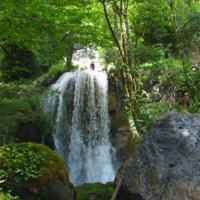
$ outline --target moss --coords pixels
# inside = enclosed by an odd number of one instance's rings
[[[91,199],[91,195],[95,195],[97,199],[110,200],[113,194],[114,189],[113,187],[114,185],[110,183],[111,184],[105,184],[105,185],[99,182],[95,183],[86,183],[82,185],[77,187],[78,197],[77,195],[77,200],[89,200]]]
[[[15,109],[15,111],[21,112],[26,114],[27,113],[34,113],[30,108],[26,107],[23,107]]]
[[[47,147],[46,146],[34,143],[21,143],[17,144],[14,144],[8,145],[1,147],[1,153],[7,149],[13,149],[13,147],[17,148],[19,152],[21,148],[25,147],[29,149],[28,153],[22,156],[30,156],[29,152],[30,152],[31,151],[38,153],[43,152],[45,153],[45,159],[42,159],[38,164],[38,162],[34,164],[38,167],[36,169],[38,170],[44,167],[46,168],[46,170],[42,172],[42,176],[38,178],[28,177],[27,182],[29,190],[35,193],[37,193],[41,190],[45,190],[47,187],[51,187],[53,184],[54,180],[59,179],[65,181],[70,185],[72,185],[69,179],[68,171],[67,170],[64,164],[64,160],[55,152],[51,150]],[[13,173],[8,177],[10,178],[18,176],[24,178],[24,175],[20,175],[19,173],[15,173],[16,169],[12,169]],[[4,162],[0,162],[0,168],[6,171],[10,170],[3,166]],[[20,163],[20,168],[22,168],[31,165],[28,163]],[[27,166],[22,166],[25,165]]]
[[[73,196],[74,196],[76,200],[78,195],[78,194],[76,189],[72,182],[69,183],[71,188],[73,192]]]

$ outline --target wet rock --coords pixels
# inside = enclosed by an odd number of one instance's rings
[[[116,152],[116,157],[115,166],[116,170],[124,163],[130,154],[131,151],[130,151],[129,147],[131,140],[133,136],[131,128],[129,122],[123,117],[123,113],[119,111],[124,109],[125,104],[121,98],[122,98],[120,94],[119,95],[119,90],[116,85],[117,85],[113,79],[114,78],[109,78],[108,85],[108,110],[110,118],[110,140],[113,147],[115,148]]]
[[[116,200],[123,200],[127,199],[132,200],[169,200],[173,199],[180,200],[185,200],[189,199],[198,200],[200,191],[199,183],[200,175],[200,168],[199,164],[200,158],[200,115],[196,114],[192,115],[187,115],[171,113],[168,113],[163,115],[160,119],[150,124],[149,128],[142,141],[126,162],[124,166],[118,174],[115,180],[115,185],[118,182],[123,170],[123,181]]]
[[[18,128],[15,135],[14,136],[14,143],[34,142],[37,143],[42,144],[44,141],[44,145],[48,146],[51,150],[55,150],[55,146],[53,137],[52,132],[49,132],[43,139],[42,134],[42,123],[37,123],[37,120],[33,121],[30,121],[26,123],[19,123]]]
[[[118,115],[115,115],[115,116],[112,122],[111,121],[110,139],[112,146],[115,148],[116,152],[116,160],[115,167],[119,168],[127,159],[130,154],[130,152],[129,145],[132,138],[132,133],[131,128],[128,122],[125,121],[122,116]]]
[[[37,86],[41,85],[45,87],[49,87],[50,86],[58,80],[62,74],[63,73],[59,73],[53,77],[47,77],[42,80],[41,80],[36,83],[36,85],[39,85]]]
[[[40,84],[43,86],[47,87],[48,86],[51,84],[53,78],[52,77],[49,77],[45,78],[42,80]]]

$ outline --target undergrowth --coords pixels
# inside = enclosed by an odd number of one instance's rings
[[[31,122],[32,123],[39,127],[40,127],[40,133],[43,139],[50,133],[54,130],[53,129],[54,125],[51,117],[43,113],[39,112],[32,112],[30,111],[26,108],[21,108],[19,109],[18,109],[13,113],[6,116],[0,117],[0,145],[10,144],[14,142],[13,141],[14,137],[18,130],[20,124],[25,123]],[[20,115],[18,114],[21,113]],[[24,111],[24,115],[23,113]]]
[[[39,86],[35,86],[29,83],[27,84],[18,84],[12,82],[10,83],[0,83],[0,145],[12,143],[14,136],[18,129],[19,123],[25,123],[29,122],[36,123],[40,124],[42,137],[44,138],[46,135],[52,131],[53,124],[52,119],[48,116],[42,113],[39,105],[39,101],[42,95],[46,93],[46,88]]]
[[[0,199],[3,200],[20,200],[18,196],[12,196],[9,192],[11,192],[13,191],[11,190],[8,191],[8,193],[5,193],[1,191],[2,189],[1,187],[0,190]]]

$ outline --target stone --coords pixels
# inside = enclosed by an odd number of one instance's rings
[[[113,182],[109,182],[105,184],[98,182],[94,183],[84,183],[84,184],[77,187],[76,188],[78,193],[77,198],[76,200],[97,200],[101,199],[106,200],[110,200],[113,194],[114,188],[114,184]]]
[[[124,118],[122,113],[119,110],[124,108],[126,104],[125,103],[120,96],[119,88],[117,88],[114,77],[109,77],[108,82],[108,109],[110,120],[110,140],[112,145],[115,149],[116,153],[116,156],[115,165],[114,165],[116,172],[120,166],[124,163],[130,154],[129,148],[130,142],[131,141],[133,136],[131,128],[129,122]]]
[[[30,121],[26,123],[19,123],[19,125],[15,135],[14,136],[14,143],[34,142],[37,143],[41,144],[44,142],[44,145],[48,146],[51,150],[55,150],[54,138],[53,137],[52,132],[50,132],[44,137],[44,141],[43,141],[42,134],[42,124],[36,123],[37,121],[37,119],[34,123],[34,121]]]
[[[58,72],[60,73],[57,74],[53,77],[45,77],[45,78],[41,80],[36,83],[37,86],[41,86],[40,85],[45,87],[49,87],[59,79],[62,74],[63,73]]]
[[[123,176],[123,181],[116,199],[121,200],[169,200],[173,199],[180,200],[186,200],[190,199],[195,200],[199,199],[200,188],[199,184],[200,176],[200,129],[200,114],[184,114],[168,113],[149,125],[148,132],[144,135],[143,139],[127,160],[124,165],[119,171],[115,179],[115,184],[116,186],[121,176]]]
[[[129,147],[130,142],[132,139],[132,133],[131,128],[128,122],[125,121],[122,116],[118,115],[117,114],[112,122],[111,121],[110,139],[112,146],[115,148],[116,152],[116,156],[115,167],[118,168],[125,162],[130,154]]]

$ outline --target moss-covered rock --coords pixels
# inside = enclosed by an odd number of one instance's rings
[[[17,144],[13,144],[0,147],[0,168],[1,186],[6,194],[10,190],[12,190],[11,194],[14,196],[18,195],[21,200],[26,200],[30,199],[35,200],[53,200],[51,199],[60,200],[72,200],[76,199],[76,191],[73,185],[70,181],[69,177],[68,172],[64,164],[64,160],[55,152],[51,150],[46,146],[34,143],[21,143]]]
[[[77,187],[78,197],[77,195],[77,200],[102,200],[100,199],[106,200],[110,200],[112,196],[114,189],[114,183],[112,182],[108,182],[107,184],[103,184],[99,182],[95,183],[86,183]]]
[[[25,113],[34,113],[30,108],[24,107],[19,107],[21,108],[17,108],[15,111],[23,113],[27,114]]]

